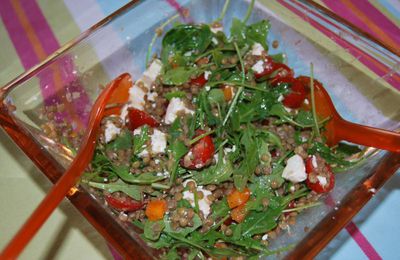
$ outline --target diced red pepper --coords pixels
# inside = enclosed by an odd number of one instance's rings
[[[147,125],[151,127],[157,127],[159,124],[156,120],[145,112],[141,110],[133,108],[128,109],[128,119],[129,117],[128,128],[132,131],[144,125]]]
[[[116,197],[111,194],[105,194],[105,199],[108,204],[109,205],[113,208],[122,211],[132,212],[140,209],[143,207],[143,203],[140,201],[135,200],[128,196]]]
[[[194,170],[196,169],[200,169],[211,163],[215,150],[214,144],[212,139],[210,135],[206,135],[194,144],[192,146],[187,154],[182,158],[181,162],[181,166],[185,168]],[[203,130],[197,130],[195,136],[199,136],[207,132]]]

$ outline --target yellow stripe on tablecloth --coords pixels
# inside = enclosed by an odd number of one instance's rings
[[[0,44],[2,51],[0,51],[0,66],[0,86],[4,85],[20,74],[24,71],[24,69],[20,61],[13,44],[10,39],[3,23],[0,18]]]
[[[76,24],[73,18],[69,12],[63,1],[43,0],[37,0],[38,5],[42,11],[44,16],[61,46],[72,39],[78,36],[81,32],[79,28]],[[57,13],[57,15],[53,14]]]

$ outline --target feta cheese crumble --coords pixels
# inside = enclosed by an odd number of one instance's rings
[[[115,124],[110,121],[108,121],[106,122],[105,135],[105,142],[107,143],[114,139],[119,133],[120,135],[121,129],[116,126]]]
[[[152,84],[161,73],[162,66],[162,62],[156,58],[143,74],[143,76],[135,82],[135,83],[129,90],[129,106],[123,109],[121,115],[121,119],[125,120],[124,114],[126,117],[126,112],[128,107],[132,107],[142,110],[144,109],[145,101],[144,97],[148,92]],[[151,97],[148,96],[149,101]]]
[[[300,156],[296,154],[288,159],[287,164],[283,171],[282,176],[283,178],[292,182],[295,183],[301,182],[307,179],[307,175],[305,169],[305,165],[303,160]]]
[[[327,181],[326,177],[321,176],[317,176],[317,178],[322,187],[323,187],[327,185]]]
[[[151,149],[153,154],[164,153],[167,146],[167,139],[165,134],[157,129],[154,129],[154,133],[151,136]]]
[[[200,191],[204,194],[203,198],[198,200],[198,205],[199,209],[203,214],[205,218],[210,214],[211,209],[210,205],[212,204],[211,200],[210,202],[207,197],[212,194],[212,192],[202,188],[204,187],[202,186],[198,186],[196,191]],[[185,199],[190,203],[192,207],[195,207],[195,203],[194,194],[190,191],[187,190],[182,193],[183,195],[183,199]]]
[[[205,71],[204,73],[204,77],[207,81],[209,78],[209,76],[213,73],[210,71]]]
[[[264,62],[261,60],[257,61],[252,67],[252,70],[255,71],[255,72],[260,74],[261,73],[264,71]]]
[[[210,29],[212,33],[217,34],[219,32],[223,32],[223,27],[211,27]]]
[[[181,111],[186,114],[194,114],[194,111],[191,110],[187,108],[186,107],[183,101],[179,98],[172,98],[170,101],[169,105],[168,105],[164,120],[165,123],[168,124],[172,124],[175,120],[177,117],[177,113]]]
[[[263,51],[264,51],[264,50],[263,46],[259,43],[254,43],[252,47],[252,55],[259,56],[261,56]]]

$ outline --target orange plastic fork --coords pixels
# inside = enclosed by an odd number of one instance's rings
[[[18,256],[62,200],[68,193],[73,186],[74,188],[82,173],[92,159],[101,122],[104,114],[117,113],[119,112],[118,108],[111,111],[106,111],[106,105],[116,103],[126,103],[129,96],[128,91],[132,83],[131,76],[126,73],[120,76],[111,82],[101,94],[96,101],[91,111],[88,125],[83,140],[82,144],[77,155],[65,173],[60,178],[47,194],[46,196],[14,237],[4,249],[0,256],[0,259],[16,259]]]
[[[343,140],[365,146],[377,148],[394,152],[400,152],[400,133],[398,133],[381,129],[357,124],[344,120],[339,114],[335,108],[330,96],[320,82],[314,80],[314,92],[316,111],[321,118],[325,118],[329,117],[331,118],[325,126],[326,129],[323,134],[327,139],[327,145],[332,146]],[[304,85],[310,85],[312,80],[308,77],[302,76],[298,78],[303,82]]]

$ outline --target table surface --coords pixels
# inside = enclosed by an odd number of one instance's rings
[[[43,30],[55,39],[56,45],[48,49],[49,53],[76,36],[99,20],[125,4],[128,0],[0,0],[0,47],[0,86],[6,83],[26,69],[34,65],[37,61],[24,58],[20,50],[32,43],[31,39],[20,37],[17,24],[20,23],[22,29]],[[398,259],[398,253],[400,226],[400,208],[397,203],[400,199],[400,177],[398,173],[387,183],[352,221],[327,247],[317,258],[346,259]],[[33,210],[48,190],[51,184],[1,129],[0,134],[0,194],[0,207],[4,210],[0,210],[0,248],[4,247],[7,242]],[[66,199],[50,218],[22,254],[21,259],[113,259],[106,242]],[[400,19],[400,2],[396,0],[381,0],[377,1],[355,0],[344,1],[334,0],[320,0],[319,3],[342,15],[347,19],[373,34],[380,36],[387,34],[400,44]],[[375,32],[371,23],[375,23],[381,30]],[[39,56],[38,60],[44,59]]]

